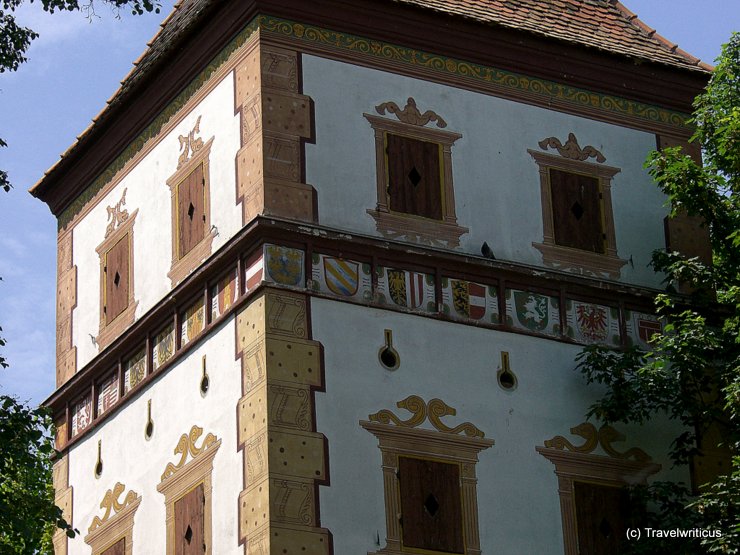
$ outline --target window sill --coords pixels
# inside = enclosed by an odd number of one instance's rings
[[[136,307],[138,306],[138,301],[133,302],[131,300],[126,308],[108,324],[103,324],[105,316],[103,315],[101,321],[101,326],[96,341],[98,350],[101,351],[116,338],[124,332],[134,321]]]
[[[580,273],[597,277],[605,277],[616,279],[620,278],[621,268],[628,262],[618,257],[615,252],[609,252],[602,254],[549,243],[531,243],[534,247],[540,251],[545,265],[557,269],[567,271],[576,271]]]
[[[171,280],[171,284],[173,288],[211,254],[212,250],[212,243],[215,235],[212,231],[208,231],[206,236],[185,255],[179,260],[173,261],[171,268],[167,275]]]
[[[449,248],[459,247],[461,235],[469,232],[468,228],[462,227],[453,222],[441,220],[434,220],[417,216],[378,210],[368,209],[367,213],[375,219],[377,231],[387,238],[407,241],[436,247]]]

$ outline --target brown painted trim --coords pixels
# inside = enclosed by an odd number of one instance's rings
[[[167,180],[171,195],[171,211],[172,253],[171,268],[168,274],[173,287],[210,255],[214,236],[211,226],[210,163],[210,153],[215,137],[211,138],[188,158],[188,145],[182,154],[177,169]],[[202,167],[204,213],[205,217],[203,238],[185,254],[180,258],[179,251],[180,246],[179,242],[181,222],[179,220],[179,201],[180,187],[199,165]],[[181,135],[180,139],[186,138]]]
[[[113,339],[134,322],[135,312],[139,302],[135,300],[134,282],[135,284],[134,225],[139,209],[137,208],[115,231],[108,235],[96,249],[99,257],[100,271],[99,331],[96,339],[98,350],[102,351]],[[107,257],[111,249],[126,236],[128,243],[128,295],[126,308],[111,321],[107,322],[105,310],[107,302],[106,296],[108,275],[106,271]]]
[[[398,21],[414,20],[414,25],[404,25],[403,42],[405,46],[567,84],[577,87],[645,102],[688,113],[694,96],[701,91],[710,75],[702,71],[683,70],[646,62],[636,64],[628,58],[516,31],[412,8],[396,2],[361,0],[327,0],[307,6],[300,0],[254,0],[250,2],[223,2],[203,11],[200,21],[171,46],[171,53],[149,70],[148,74],[104,112],[90,131],[83,136],[32,190],[33,194],[48,203],[53,213],[60,214],[114,159],[198,74],[218,53],[223,46],[259,12],[348,32],[393,44],[398,42]]]

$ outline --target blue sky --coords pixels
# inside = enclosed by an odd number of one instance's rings
[[[124,9],[118,18],[101,4],[97,16],[90,19],[79,13],[47,15],[36,4],[23,6],[19,16],[22,23],[38,31],[41,35],[28,52],[29,61],[16,73],[0,74],[0,136],[11,145],[0,151],[0,168],[6,170],[15,188],[8,194],[0,194],[0,318],[7,345],[2,352],[12,365],[0,374],[0,393],[14,395],[36,405],[53,392],[55,377],[55,308],[56,226],[54,218],[44,204],[30,196],[27,191],[74,141],[105,104],[158,29],[159,24],[170,10],[174,0],[166,0],[161,13],[132,18]],[[740,0],[623,0],[624,4],[664,36],[705,61],[713,62],[732,30],[740,30]]]

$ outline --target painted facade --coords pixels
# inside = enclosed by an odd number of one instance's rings
[[[54,173],[34,192],[48,202],[59,219],[57,391],[48,399],[58,425],[57,500],[81,536],[54,538],[57,554],[150,553],[466,553],[576,553],[580,482],[619,486],[653,477],[688,480],[687,473],[667,466],[668,424],[619,431],[582,422],[597,395],[572,368],[583,345],[649,346],[650,336],[662,327],[650,306],[661,279],[646,267],[653,249],[664,247],[664,201],[641,164],[659,140],[685,141],[688,105],[592,91],[556,79],[525,63],[516,72],[402,45],[311,21],[297,22],[284,13],[232,13],[240,2],[205,5],[199,32],[209,45],[188,41],[183,50],[204,58],[192,67],[175,59],[161,71],[183,70],[189,79],[133,131],[129,147],[106,152],[106,169],[57,169],[82,173],[70,199],[53,186]],[[564,211],[556,178],[598,187]],[[598,233],[594,246],[578,244],[582,213]],[[185,2],[172,17],[188,19],[199,2]],[[570,229],[560,223],[564,214],[576,214]]]

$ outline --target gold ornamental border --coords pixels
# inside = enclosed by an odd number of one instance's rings
[[[445,77],[451,77],[503,92],[515,93],[550,104],[554,101],[569,106],[606,112],[616,116],[621,116],[689,130],[689,114],[677,112],[615,96],[605,95],[566,85],[409,48],[266,15],[257,15],[154,120],[60,215],[58,221],[59,230],[65,228],[83,208],[149,141],[156,138],[167,123],[209,79],[258,30],[268,36],[291,40],[320,50],[352,54],[366,59],[393,64],[397,68],[420,70]]]

